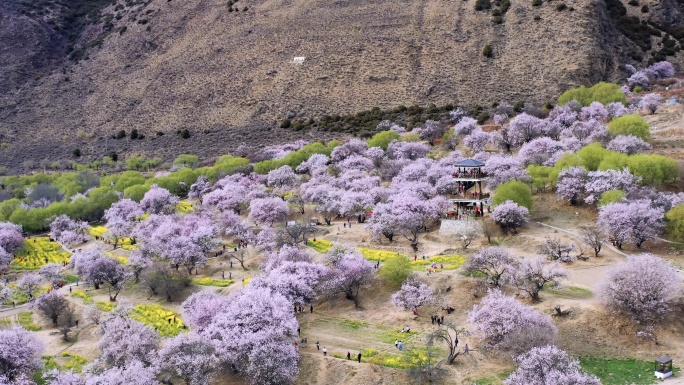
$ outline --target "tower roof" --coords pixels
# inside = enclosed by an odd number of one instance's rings
[[[464,159],[456,164],[455,166],[458,167],[480,167],[485,166],[485,163],[479,161],[474,159]]]

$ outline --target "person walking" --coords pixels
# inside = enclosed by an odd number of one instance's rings
[[[362,356],[361,352],[359,352],[357,358],[359,363],[361,363],[361,360]]]
[[[317,350],[320,350],[320,346],[319,341],[316,341],[316,344],[315,342]]]
[[[347,360],[351,360],[351,355],[349,351],[347,353]]]
[[[299,326],[298,329],[298,336],[301,336],[301,331]]]
[[[398,348],[401,352],[403,349],[403,345],[402,341],[399,341],[398,344]]]
[[[444,324],[444,317],[442,314],[441,319],[440,321],[442,321],[439,323]]]
[[[395,343],[394,343],[396,348],[398,348],[399,341],[395,339]]]
[[[323,351],[324,357],[327,356],[327,351],[326,347],[323,347]]]
[[[310,313],[313,313],[314,310],[313,305],[310,305]]]

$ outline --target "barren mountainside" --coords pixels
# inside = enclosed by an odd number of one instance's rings
[[[83,155],[79,161],[94,159],[114,150],[121,155],[136,153],[167,158],[181,152],[193,152],[208,157],[226,153],[242,142],[252,145],[323,136],[311,132],[301,133],[278,128],[279,122],[286,117],[309,118],[403,105],[490,105],[501,100],[543,103],[553,100],[568,87],[605,80],[624,81],[623,63],[643,65],[656,53],[677,64],[682,18],[682,4],[672,0],[624,5],[616,0],[546,0],[535,6],[531,0],[496,1],[490,4],[488,0],[365,1],[343,0],[240,0],[236,3],[216,0],[118,0],[98,9],[96,0],[84,11],[79,0],[54,0],[28,1],[0,0],[0,164],[15,170],[23,160],[75,160],[73,152],[77,147]],[[117,131],[136,129],[146,137],[136,140],[111,138]],[[184,139],[176,133],[187,128],[191,138]],[[486,45],[491,46],[491,58],[482,54]],[[293,57],[306,57],[302,64],[293,63]]]

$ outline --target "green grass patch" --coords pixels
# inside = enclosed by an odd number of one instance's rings
[[[41,330],[41,326],[33,323],[33,312],[29,311],[30,312],[23,312],[19,313],[18,318],[18,323],[25,329],[31,331],[37,331]]]
[[[185,330],[183,323],[179,315],[170,310],[164,308],[158,305],[139,305],[132,309],[131,317],[134,319],[152,327],[163,337],[172,337],[179,334]]]
[[[39,237],[25,240],[23,250],[11,261],[11,268],[19,270],[33,270],[38,269],[42,266],[51,263],[59,263],[68,262],[70,258],[70,253],[62,249],[58,242],[51,242],[48,237]]]
[[[84,366],[88,364],[88,361],[82,356],[64,351],[60,356],[41,356],[44,365],[43,372],[46,372],[55,369],[62,371],[72,371],[76,373],[82,373]],[[63,365],[59,363],[63,361]]]
[[[49,371],[55,369],[59,369],[59,365],[54,358],[55,357],[49,356],[41,356],[41,358],[43,362],[44,367],[44,371]]]
[[[555,295],[559,297],[573,299],[580,299],[589,298],[593,296],[593,292],[591,290],[574,286],[569,286],[557,288],[549,287],[544,289],[545,292]]]
[[[71,370],[77,373],[81,373],[84,366],[88,364],[88,361],[82,356],[75,354],[67,352],[63,352],[61,356],[66,359],[65,363],[61,366],[60,370],[65,370],[67,371]]]
[[[100,310],[106,312],[110,312],[115,308],[115,303],[110,301],[95,301],[90,294],[79,290],[75,290],[71,292],[71,296],[83,300],[84,304],[93,304]]]
[[[603,385],[630,385],[628,384],[643,385],[652,384],[659,382],[654,376],[654,363],[652,362],[635,359],[606,359],[590,357],[583,357],[578,360],[583,370],[600,378]],[[679,370],[675,367],[675,371]]]
[[[12,305],[12,301],[17,305],[25,304],[29,301],[29,297],[25,293],[15,290],[17,285],[16,283],[12,283],[8,286],[14,290],[12,294],[12,298],[4,303],[7,305]],[[40,290],[36,296],[37,297],[47,292],[50,288],[50,286],[40,286]]]
[[[480,385],[503,385],[503,380],[507,378],[512,372],[510,371],[505,371],[492,376],[483,377],[471,380],[473,384]]]
[[[366,322],[354,320],[344,319],[339,323],[341,327],[342,327],[353,330],[358,330],[362,328],[368,327],[370,325]]]
[[[63,274],[59,277],[68,283],[75,283],[80,280],[78,276],[69,274]]]
[[[405,341],[409,338],[414,336],[418,334],[418,333],[414,331],[408,332],[402,332],[398,330],[394,331],[389,331],[378,334],[378,340],[384,343],[391,344],[393,345],[396,340]]]
[[[312,248],[316,251],[323,254],[328,252],[332,247],[333,243],[329,241],[325,240],[318,239],[315,241],[310,240],[307,245]]]
[[[216,279],[209,277],[204,277],[202,278],[195,278],[191,279],[192,283],[197,285],[208,286],[225,287],[229,286],[234,283],[234,280],[224,280]]]

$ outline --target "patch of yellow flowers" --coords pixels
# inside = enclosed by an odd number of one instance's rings
[[[131,313],[131,318],[141,322],[152,327],[163,337],[172,337],[179,334],[185,330],[184,325],[180,317],[175,313],[158,305],[150,304],[143,304],[135,306]]]
[[[209,277],[204,277],[202,278],[195,278],[191,279],[191,283],[198,285],[207,286],[226,287],[230,285],[235,282],[232,280],[222,280],[216,279]]]
[[[15,259],[11,263],[11,268],[21,270],[33,270],[38,269],[42,266],[51,263],[59,263],[68,262],[70,258],[70,253],[63,250],[60,244],[56,242],[51,242],[48,237],[40,237],[36,238],[31,238],[24,241],[23,251],[17,255]]]

